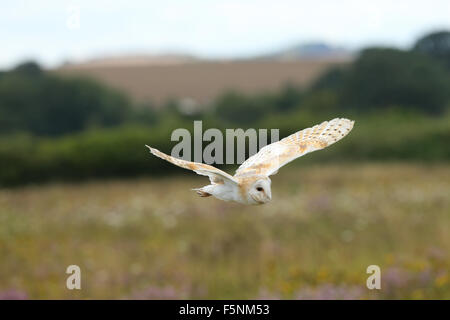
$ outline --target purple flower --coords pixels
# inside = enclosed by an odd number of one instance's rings
[[[280,300],[281,298],[282,297],[278,294],[271,292],[266,289],[261,289],[257,298],[255,299],[260,300]]]
[[[445,251],[437,247],[430,247],[427,251],[427,253],[428,257],[434,260],[440,261],[444,261],[448,256]]]
[[[315,287],[305,287],[300,289],[295,295],[295,299],[304,300],[355,300],[364,298],[363,293],[363,288],[358,286],[342,285],[325,284]]]
[[[137,291],[131,294],[131,299],[146,300],[168,300],[181,299],[186,296],[184,290],[177,290],[171,286],[161,287],[154,286],[150,286],[142,290]]]
[[[411,276],[409,272],[403,269],[396,267],[391,267],[381,272],[383,273],[382,274],[381,278],[382,282],[382,287],[384,287],[388,290],[389,290],[406,287],[411,280]]]
[[[432,270],[429,268],[427,268],[419,273],[418,276],[418,281],[421,286],[427,286],[431,284],[434,279],[434,276]]]
[[[0,300],[24,300],[28,299],[28,297],[27,293],[24,292],[16,289],[7,289],[9,290],[0,291]]]
[[[325,195],[321,195],[323,196],[318,196],[310,198],[307,204],[310,211],[317,212],[325,212],[330,210],[332,204],[329,197]]]

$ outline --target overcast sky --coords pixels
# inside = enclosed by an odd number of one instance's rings
[[[162,1],[148,0],[84,1],[46,0],[40,1],[22,0],[1,3],[0,15],[0,68],[8,68],[25,59],[34,59],[47,66],[55,66],[66,60],[78,61],[103,55],[177,51],[212,57],[227,57],[246,56],[261,53],[304,42],[323,41],[355,49],[368,45],[386,45],[406,47],[412,44],[416,38],[431,30],[446,28],[450,30],[450,0],[407,1],[379,0],[375,1],[317,0],[310,1],[290,0],[170,0]]]

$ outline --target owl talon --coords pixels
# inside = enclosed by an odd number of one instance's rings
[[[211,196],[211,194],[198,189],[195,190],[197,194],[201,197],[207,197]]]

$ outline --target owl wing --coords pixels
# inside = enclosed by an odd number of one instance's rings
[[[250,175],[263,175],[268,176],[276,173],[277,170],[286,164],[308,153],[322,149],[338,141],[347,135],[353,129],[354,121],[342,118],[336,118],[330,121],[326,121],[316,126],[299,131],[279,141],[263,147],[259,152],[248,159],[240,166],[236,172],[235,177]]]
[[[168,155],[156,149],[146,145],[149,149],[152,154],[173,164],[183,168],[191,170],[195,172],[200,175],[208,176],[212,184],[218,184],[228,182],[238,184],[235,178],[223,171],[210,165],[205,164],[201,163],[192,162],[176,158]]]

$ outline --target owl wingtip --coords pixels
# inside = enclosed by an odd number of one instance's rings
[[[346,118],[342,118],[342,120],[347,121],[353,126],[355,122],[355,120],[350,119]]]
[[[151,153],[154,153],[156,149],[155,149],[151,147],[146,144],[145,145],[149,150]]]

